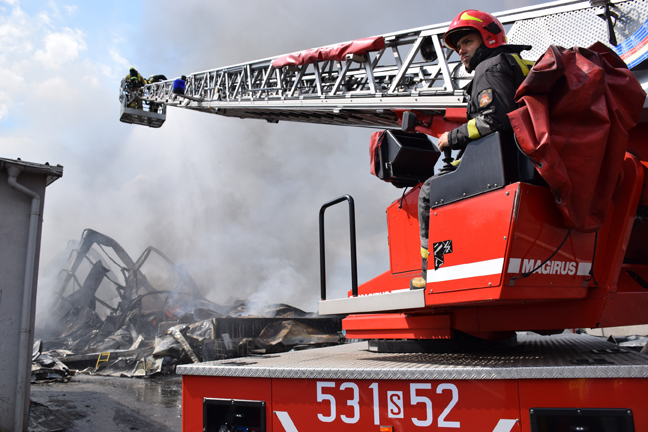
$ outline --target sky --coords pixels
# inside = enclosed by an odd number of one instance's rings
[[[494,12],[541,2],[536,0],[467,1],[443,2],[435,0],[368,1],[248,0],[243,3],[217,0],[157,1],[42,1],[0,0],[0,157],[64,165],[64,176],[47,188],[40,259],[41,274],[71,239],[78,239],[86,227],[115,238],[134,259],[149,245],[160,249],[176,263],[184,265],[207,297],[220,303],[239,298],[271,303],[282,301],[314,312],[319,295],[318,211],[322,204],[346,193],[356,200],[359,278],[361,283],[389,270],[388,244],[385,211],[389,204],[399,198],[402,191],[370,175],[368,148],[371,129],[233,119],[169,107],[166,122],[160,130],[119,123],[119,83],[133,65],[146,77],[155,73],[171,77],[359,38],[449,21],[463,9],[480,8]],[[345,207],[327,210],[327,264],[330,297],[342,297],[350,287],[349,244]],[[43,277],[38,288],[42,293],[51,288]]]

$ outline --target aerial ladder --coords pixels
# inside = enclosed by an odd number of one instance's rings
[[[455,53],[442,45],[448,22],[186,75],[184,90],[176,90],[176,79],[155,83],[131,92],[123,82],[121,89],[121,121],[154,127],[164,124],[167,106],[231,117],[388,129],[389,138],[375,174],[399,187],[413,187],[387,209],[390,269],[358,287],[354,269],[348,299],[327,299],[325,276],[322,272],[319,313],[348,315],[342,322],[347,338],[367,340],[370,353],[445,353],[475,347],[482,349],[515,345],[519,330],[549,335],[572,329],[648,324],[648,108],[644,105],[641,122],[631,132],[623,167],[604,226],[596,233],[570,231],[562,220],[551,192],[533,173],[517,182],[507,184],[501,159],[500,135],[492,134],[467,147],[457,170],[438,177],[433,187],[430,244],[439,244],[438,266],[430,264],[426,289],[409,290],[408,280],[420,274],[417,204],[421,181],[434,174],[411,161],[423,159],[430,168],[441,155],[430,142],[408,132],[422,125],[430,136],[438,136],[466,121],[465,89],[471,80]],[[560,422],[569,422],[571,430],[648,430],[648,414],[637,412],[637,404],[647,404],[645,392],[648,362],[635,359],[620,369],[621,362],[590,354],[612,354],[617,350],[573,343],[579,353],[569,358],[561,348],[521,351],[507,359],[491,359],[496,366],[484,368],[480,360],[442,359],[443,372],[430,365],[437,357],[378,357],[391,365],[360,366],[376,359],[341,348],[337,354],[347,361],[333,366],[293,355],[294,366],[278,360],[255,366],[248,362],[180,367],[190,393],[184,401],[183,430],[213,430],[235,430],[232,418],[248,416],[258,430],[301,430],[307,428],[345,430],[409,430],[432,425],[470,430],[523,431],[557,430]],[[585,1],[563,0],[494,14],[507,28],[508,43],[532,45],[523,57],[536,61],[552,44],[568,48],[604,42],[624,59],[644,89],[648,86],[648,70],[642,62],[648,57],[648,1]],[[354,252],[352,197],[345,196],[324,205],[320,211],[320,254],[324,273],[323,218],[325,209],[340,202],[349,201],[352,248]],[[415,380],[450,380],[433,388],[446,403],[443,411],[433,410],[431,399],[419,395],[433,387]],[[488,397],[510,391],[516,403],[506,409],[514,419],[502,417],[501,405],[491,407]],[[299,404],[289,393],[312,394],[312,411],[296,409]],[[157,105],[157,112],[127,108],[135,98]],[[482,379],[518,382],[514,389],[474,383]],[[478,406],[493,425],[485,427],[469,413]],[[482,398],[459,407],[459,395]],[[599,376],[610,378],[590,385],[578,380]],[[216,391],[211,388],[241,385],[237,391]],[[339,412],[336,416],[336,398],[344,400]],[[525,347],[543,342],[522,339]],[[550,365],[525,360],[545,358]],[[616,427],[597,429],[600,422]],[[290,378],[274,385],[273,378]]]

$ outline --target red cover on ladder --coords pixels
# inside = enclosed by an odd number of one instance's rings
[[[274,68],[278,69],[285,66],[299,66],[316,62],[328,60],[341,61],[349,54],[364,55],[371,51],[377,51],[385,48],[385,42],[383,37],[370,37],[356,40],[349,42],[306,50],[282,56],[275,59],[272,64]]]
[[[628,133],[638,122],[646,95],[638,81],[619,57],[602,43],[596,43],[588,49],[580,48],[566,49],[552,45],[535,65],[516,93],[516,100],[522,107],[508,114],[515,134],[524,152],[532,159],[540,164],[535,167],[550,187],[566,224],[580,231],[590,232],[599,229],[605,221],[607,211],[620,174],[628,142]]]

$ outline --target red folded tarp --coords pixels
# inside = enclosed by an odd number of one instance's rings
[[[600,228],[604,223],[611,198],[620,175],[628,140],[628,132],[638,121],[646,95],[637,80],[620,58],[602,43],[596,43],[588,49],[580,48],[566,49],[552,45],[535,65],[516,93],[516,100],[522,107],[508,114],[515,134],[524,152],[542,165],[535,167],[550,187],[567,226],[580,231],[591,232]]]
[[[377,51],[385,48],[385,42],[383,37],[371,37],[324,47],[310,49],[303,51],[282,56],[275,59],[272,64],[274,68],[278,69],[285,66],[299,66],[316,62],[329,60],[338,61],[344,60],[345,56],[349,54],[364,55],[371,51]]]

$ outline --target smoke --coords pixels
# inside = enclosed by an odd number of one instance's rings
[[[41,2],[24,12],[17,4],[0,8],[3,44],[0,48],[0,77],[12,78],[13,88],[0,88],[1,127],[0,148],[2,156],[65,165],[65,176],[47,189],[40,262],[46,264],[72,239],[79,238],[84,228],[92,228],[114,238],[133,256],[154,245],[178,264],[184,264],[207,298],[217,302],[249,298],[250,304],[285,303],[314,311],[319,294],[318,211],[322,204],[346,193],[356,199],[359,279],[361,283],[389,270],[385,209],[402,192],[369,175],[368,142],[372,130],[290,123],[268,124],[261,121],[232,119],[169,108],[165,125],[158,130],[119,123],[117,92],[125,63],[136,65],[144,76],[161,73],[169,77],[324,45],[450,20],[461,10],[484,5],[475,0],[452,4],[415,0],[400,2],[377,0],[370,2],[284,0],[280,2],[253,0],[244,3],[218,1],[173,2],[169,0],[144,3],[144,8],[132,11],[102,10],[111,6],[87,2],[58,10],[53,2]],[[351,285],[347,209],[343,203],[326,211],[329,298],[345,296]],[[488,4],[493,11],[509,8],[510,1],[495,1]],[[44,68],[43,60],[58,52],[56,63]],[[46,292],[46,279],[41,279],[40,292]]]

